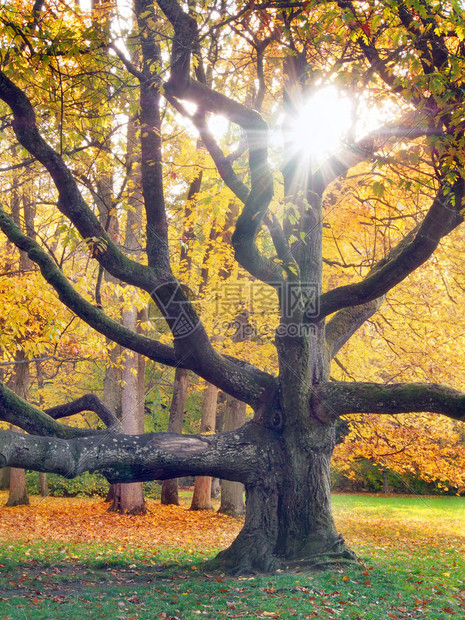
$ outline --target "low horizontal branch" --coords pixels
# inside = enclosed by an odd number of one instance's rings
[[[102,431],[96,436],[84,438],[62,439],[47,437],[30,436],[9,431],[0,431],[0,467],[9,466],[27,468],[32,470],[59,474],[68,478],[72,478],[86,471],[92,472],[99,471],[111,482],[130,482],[165,479],[190,475],[210,475],[232,480],[246,482],[255,476],[260,456],[256,434],[263,434],[263,430],[251,423],[236,431],[209,436],[166,433],[135,435],[130,436]]]
[[[58,422],[49,415],[19,397],[15,393],[0,382],[0,420],[14,425],[33,435],[52,436],[58,438],[68,439],[81,436],[95,435],[98,431],[71,427]]]
[[[386,384],[358,382],[331,382],[318,386],[313,395],[314,405],[323,407],[328,410],[334,415],[360,414],[364,413],[383,414],[417,413],[421,412],[441,414],[450,418],[461,421],[465,421],[465,393],[441,384],[411,383]]]

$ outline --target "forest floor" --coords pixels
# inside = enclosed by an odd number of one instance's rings
[[[0,620],[12,620],[28,618],[53,620],[103,618],[126,620],[159,618],[188,620],[195,618],[279,618],[368,619],[379,620],[415,618],[465,620],[465,498],[445,497],[389,497],[337,494],[333,499],[337,524],[349,545],[360,557],[358,565],[311,573],[302,571],[234,578],[210,571],[205,561],[230,543],[241,529],[242,521],[211,512],[187,510],[188,503],[180,507],[166,507],[153,500],[148,501],[149,513],[145,516],[126,516],[107,512],[108,505],[99,499],[32,497],[30,507],[5,508],[7,493],[0,493]]]

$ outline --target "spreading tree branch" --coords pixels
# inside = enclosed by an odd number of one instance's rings
[[[329,409],[336,416],[359,413],[388,414],[413,413],[424,412],[440,414],[459,421],[465,421],[465,393],[441,384],[413,383],[386,384],[355,382],[329,382],[317,387],[313,394],[314,403]]]
[[[106,232],[83,198],[74,178],[60,155],[42,138],[37,127],[35,114],[32,106],[26,94],[10,80],[4,73],[0,71],[0,97],[13,111],[13,121],[12,125],[19,142],[46,168],[54,182],[59,194],[58,208],[74,225],[85,240],[100,240],[91,250],[93,255],[111,275],[125,282],[140,287],[149,292],[155,289],[160,280],[150,268],[128,258],[121,253]]]
[[[365,304],[352,307],[344,308],[335,314],[328,322],[326,326],[325,335],[330,359],[334,358],[342,347],[361,326],[372,316],[376,313],[384,302],[385,296],[381,296]]]
[[[425,262],[430,257],[437,247],[441,238],[448,234],[463,221],[460,211],[463,197],[464,183],[461,178],[452,188],[440,188],[429,210],[422,223],[411,231],[385,259],[381,261],[373,268],[365,279],[358,283],[339,287],[323,294],[319,297],[318,315],[309,317],[309,321],[316,322],[329,315],[343,308],[362,305],[381,297],[403,280]]]
[[[58,422],[44,412],[23,400],[1,382],[0,383],[0,420],[7,422],[21,428],[32,435],[38,435],[68,439],[78,437],[87,437],[100,432],[95,430],[75,428],[67,426]]]
[[[222,356],[213,349],[201,325],[185,338],[187,352],[178,353],[173,348],[128,329],[116,321],[110,318],[101,310],[83,298],[74,288],[50,256],[40,247],[38,243],[24,234],[4,211],[0,209],[0,228],[17,247],[28,253],[29,258],[38,265],[45,280],[53,286],[62,302],[94,329],[121,345],[144,355],[150,359],[168,365],[190,369],[228,393],[256,407],[274,383],[273,377],[250,364],[246,364],[229,356]],[[185,309],[183,305],[184,295],[172,299],[168,309],[176,316],[180,316]],[[196,349],[189,351],[189,345],[194,341]]]
[[[377,158],[378,151],[395,139],[397,145],[400,141],[409,141],[426,136],[443,136],[447,134],[443,129],[431,127],[429,121],[429,117],[424,114],[409,114],[400,122],[392,123],[374,130],[356,142],[345,146],[339,151],[327,157],[322,163],[319,169],[312,174],[312,187],[315,192],[321,196],[330,183],[344,175],[352,168],[363,162]]]
[[[172,366],[177,363],[174,349],[128,329],[106,315],[103,311],[92,304],[79,294],[53,260],[41,247],[36,241],[24,234],[8,215],[0,207],[0,228],[10,240],[20,249],[27,253],[30,259],[38,265],[45,280],[54,288],[62,302],[79,317],[96,330],[121,345],[144,355],[155,361]]]
[[[103,430],[95,437],[64,439],[45,437],[34,437],[9,431],[0,431],[0,467],[13,466],[54,473],[70,478],[86,471],[99,471],[111,482],[131,482],[179,477],[187,475],[210,475],[246,483],[256,477],[259,456],[258,435],[267,432],[250,423],[235,431],[212,436],[192,435],[178,435],[169,433],[134,435],[109,434]]]

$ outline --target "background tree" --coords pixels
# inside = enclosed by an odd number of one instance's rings
[[[55,262],[47,246],[18,228],[7,210],[0,211],[0,227],[10,241],[27,254],[70,310],[107,338],[158,363],[191,370],[211,384],[253,407],[253,419],[236,431],[214,435],[149,434],[132,436],[110,431],[76,428],[55,421],[67,406],[49,416],[0,385],[0,418],[27,431],[30,435],[0,432],[0,464],[57,472],[69,477],[86,470],[102,472],[113,483],[196,475],[215,476],[244,483],[247,496],[245,527],[230,547],[218,555],[217,564],[235,571],[273,570],[280,566],[325,564],[354,557],[336,531],[331,512],[329,470],[339,416],[366,413],[386,415],[426,412],[464,421],[465,394],[445,385],[423,382],[330,381],[331,362],[361,326],[375,314],[391,290],[423,266],[440,244],[463,220],[463,16],[457,3],[412,2],[367,4],[342,0],[332,3],[306,2],[224,6],[192,4],[188,15],[175,0],[135,0],[137,34],[127,37],[127,45],[141,50],[131,61],[117,31],[110,45],[114,55],[101,54],[102,34],[86,15],[75,8],[34,6],[26,20],[14,4],[2,9],[6,24],[0,91],[5,107],[5,139],[19,142],[48,172],[56,188],[58,210],[88,246],[89,258],[126,285],[126,298],[145,292],[172,333],[156,329],[144,336],[114,320],[106,301],[101,307],[73,281],[72,267]],[[173,136],[177,118],[161,115],[167,105],[195,126],[233,203],[240,205],[232,237],[239,286],[260,283],[260,306],[273,302],[262,325],[275,323],[276,375],[266,359],[253,362],[213,345],[205,309],[196,305],[171,268],[171,236],[176,212],[176,184],[167,183],[163,135]],[[137,91],[145,235],[139,240],[145,252],[135,260],[102,226],[76,173],[80,158],[67,146],[87,143],[85,124],[99,108],[91,92],[84,89],[89,70],[112,86],[105,113],[113,119],[114,92],[125,92],[128,112]],[[380,195],[393,210],[399,209],[383,182],[386,166],[408,203],[414,195],[415,216],[399,228],[387,221],[390,232],[379,245],[380,226],[374,226],[370,258],[342,282],[333,273],[340,266],[331,260],[323,271],[323,247],[337,247],[337,239],[327,233],[335,214],[353,224],[352,182],[357,176],[366,188],[364,207]],[[354,99],[352,116],[363,120],[349,128],[338,152],[305,156],[294,145],[307,124],[299,109],[312,94],[334,85]],[[238,140],[226,154],[206,122],[208,115],[222,115],[240,129]],[[284,116],[281,170],[269,148],[269,124],[279,106]],[[61,80],[55,100],[43,96],[59,63]],[[384,124],[373,129],[364,124],[373,105],[383,112]],[[214,192],[210,187],[210,209],[215,210]],[[355,243],[355,251],[362,256],[367,248]],[[205,64],[212,74],[208,81],[202,73]],[[307,142],[317,141],[314,129]]]

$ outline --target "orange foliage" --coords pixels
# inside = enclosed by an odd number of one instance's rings
[[[36,541],[61,541],[65,543],[119,543],[124,549],[128,546],[149,548],[155,550],[161,546],[195,551],[197,553],[208,553],[219,547],[226,547],[234,540],[243,524],[242,520],[222,515],[212,511],[189,511],[186,507],[164,506],[153,500],[147,500],[148,514],[144,516],[133,516],[107,512],[108,504],[101,500],[82,498],[31,498],[31,506],[21,506],[13,509],[5,507],[7,493],[0,492],[0,539],[4,541],[13,540]]]
[[[101,499],[85,498],[31,497],[31,506],[5,507],[7,492],[0,492],[0,538],[3,542],[16,540],[28,543],[47,542],[62,542],[66,551],[67,544],[106,543],[115,546],[121,552],[136,548],[145,549],[154,553],[162,547],[206,555],[211,555],[220,548],[225,548],[234,540],[243,524],[243,519],[229,517],[212,511],[188,511],[188,500],[185,506],[164,506],[154,500],[148,500],[148,514],[144,516],[133,516],[107,512],[108,504]],[[407,503],[402,511],[383,511],[382,507],[367,512],[364,507],[336,506],[335,517],[337,525],[350,545],[361,547],[368,544],[385,549],[408,549],[412,552],[423,553],[425,549],[437,546],[439,539],[444,548],[465,554],[465,537],[463,532],[461,512],[445,516],[436,510],[435,501],[425,497],[424,503],[430,507],[427,511],[410,513]],[[439,519],[442,525],[438,531]]]

